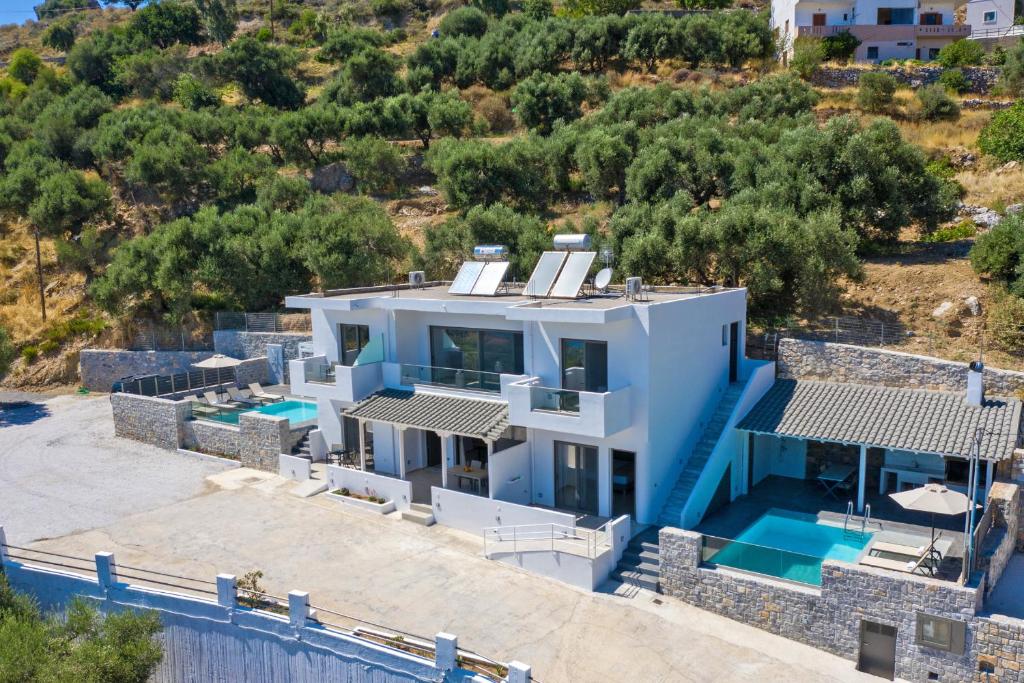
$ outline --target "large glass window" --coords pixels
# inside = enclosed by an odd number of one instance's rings
[[[366,347],[369,342],[369,327],[365,325],[339,324],[340,348],[340,353],[339,355],[341,364],[345,366],[354,366],[357,359],[361,351]]]
[[[882,7],[877,9],[877,24],[882,25],[910,25],[914,23],[914,8],[888,8]]]
[[[554,445],[555,449],[555,503],[558,508],[574,510],[594,515],[598,514],[598,452],[596,447],[556,441]]]
[[[523,351],[523,336],[520,332],[442,327],[430,327],[431,365],[437,368],[464,369],[484,373],[494,373],[494,377],[488,376],[488,381],[498,382],[497,374],[524,374]]]
[[[608,380],[607,343],[602,341],[594,341],[563,339],[561,351],[562,375],[562,389],[602,393],[608,391]]]

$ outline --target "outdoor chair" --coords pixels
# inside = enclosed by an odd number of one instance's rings
[[[236,387],[230,386],[226,390],[230,399],[236,402],[251,405],[260,405],[261,402],[245,396]]]
[[[252,398],[258,400],[265,402],[276,402],[284,400],[283,397],[278,395],[269,393],[264,390],[260,383],[249,383],[248,387],[251,393]]]
[[[221,407],[230,407],[231,403],[229,401],[225,400],[214,391],[204,391],[203,396],[210,405]]]

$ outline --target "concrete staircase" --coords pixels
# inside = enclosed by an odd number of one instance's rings
[[[435,520],[433,515],[431,506],[422,504],[412,503],[409,510],[401,511],[401,519],[419,524],[425,526],[430,526],[434,524]]]
[[[312,457],[310,447],[309,431],[307,431],[301,439],[293,446],[291,454],[300,457],[307,459],[311,461]]]
[[[716,409],[678,479],[661,512],[658,522],[661,526],[680,527],[682,512],[724,429],[730,415],[745,386],[740,383],[733,383],[726,389]]]
[[[617,567],[611,577],[625,584],[657,592],[659,583],[660,563],[658,533],[659,527],[651,527],[632,539],[625,551]]]

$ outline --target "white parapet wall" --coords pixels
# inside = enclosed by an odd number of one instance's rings
[[[328,490],[332,491],[343,488],[365,495],[373,495],[394,502],[396,509],[402,511],[410,509],[412,498],[411,482],[396,478],[330,464],[327,469],[328,475]]]
[[[575,515],[542,508],[532,507],[436,487],[431,487],[431,496],[433,512],[436,523],[452,527],[480,536],[484,529],[490,527],[544,524],[554,524],[575,528]]]
[[[160,638],[165,655],[150,680],[156,683],[184,681],[264,681],[285,679],[313,683],[347,681],[354,683],[401,683],[445,680],[484,683],[493,680],[459,667],[478,658],[459,649],[456,636],[439,632],[434,639],[416,639],[432,657],[415,654],[379,643],[381,637],[362,638],[340,614],[312,609],[308,592],[290,591],[284,615],[249,608],[238,604],[235,576],[217,575],[216,588],[203,597],[120,582],[113,553],[96,553],[96,577],[44,568],[4,559],[1,565],[12,588],[34,596],[45,610],[63,611],[72,599],[80,597],[107,613],[130,609],[156,611],[163,627]],[[530,666],[510,661],[502,681],[530,683]]]
[[[279,459],[279,476],[296,481],[307,481],[311,475],[311,462],[307,459],[286,454],[280,454]]]

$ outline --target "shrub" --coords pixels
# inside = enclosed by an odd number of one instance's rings
[[[995,157],[1001,161],[1024,160],[1024,101],[1018,101],[1011,108],[995,113],[990,121],[982,130],[979,136],[978,143],[980,150],[984,153]]]
[[[977,227],[969,220],[963,221],[955,225],[937,230],[930,234],[923,236],[922,241],[933,243],[937,243],[957,241],[971,238],[977,234]]]
[[[938,61],[942,66],[948,68],[980,64],[985,55],[984,47],[977,40],[960,39],[944,46],[939,52]]]
[[[535,129],[542,133],[549,133],[557,120],[568,122],[578,118],[582,115],[580,105],[587,96],[588,88],[581,75],[575,73],[554,75],[541,73],[536,73],[518,84],[512,93],[511,100],[518,118],[528,127]]]
[[[825,60],[832,61],[846,61],[853,57],[857,47],[861,44],[860,40],[854,36],[848,31],[842,31],[832,36],[828,36],[822,39],[823,56]]]
[[[29,345],[22,348],[21,355],[26,364],[32,364],[38,357],[40,352],[37,346]]]
[[[75,32],[75,23],[73,20],[63,19],[62,20],[52,23],[43,34],[41,41],[43,45],[55,50],[66,52],[72,48],[76,39]]]
[[[397,21],[409,11],[410,7],[407,0],[371,0],[371,9],[377,17],[386,18]]]
[[[11,362],[15,359],[16,353],[8,332],[5,328],[0,327],[0,380],[8,372]]]
[[[821,40],[813,37],[799,37],[794,42],[794,49],[790,64],[791,68],[802,78],[807,80],[815,73],[825,59],[825,50]]]
[[[348,169],[357,180],[357,188],[377,194],[397,188],[397,179],[406,170],[406,163],[399,148],[380,138],[366,137],[349,141],[345,148],[345,161]]]
[[[508,105],[505,97],[496,94],[484,96],[477,105],[477,110],[487,123],[489,131],[497,133],[509,131],[515,127],[516,121]]]
[[[916,97],[921,107],[919,114],[920,118],[927,121],[950,120],[957,120],[960,115],[959,105],[948,95],[944,87],[938,83],[919,87],[916,93]]]
[[[864,110],[871,113],[882,113],[891,107],[897,84],[896,79],[889,74],[881,72],[866,72],[860,76],[857,98],[858,105]]]
[[[991,303],[988,312],[987,327],[993,342],[1004,351],[1018,355],[1024,351],[1024,298],[1010,294],[1006,294]]]
[[[533,20],[542,20],[553,15],[553,5],[551,0],[525,0],[524,5],[524,13]]]
[[[18,48],[12,55],[9,63],[7,67],[8,73],[14,78],[26,84],[32,84],[43,65],[41,58],[28,48]]]
[[[939,78],[939,83],[948,90],[959,94],[967,91],[970,85],[963,72],[960,68],[951,68],[943,71]]]
[[[443,18],[438,27],[441,36],[462,36],[481,37],[487,32],[488,24],[487,15],[481,10],[475,7],[461,7],[450,12]]]
[[[1024,255],[1024,216],[1016,214],[1006,217],[995,227],[978,237],[970,252],[971,267],[979,274],[987,274],[993,278],[1006,284],[1018,295],[1024,294],[1024,285],[1019,278],[1022,255]]]
[[[1000,74],[999,85],[1004,92],[1014,96],[1018,96],[1024,93],[1024,39],[1005,53],[1004,62]]]
[[[179,104],[186,109],[197,111],[209,107],[215,107],[220,105],[220,98],[213,90],[197,77],[188,73],[183,73],[175,80],[173,91],[173,99]]]

